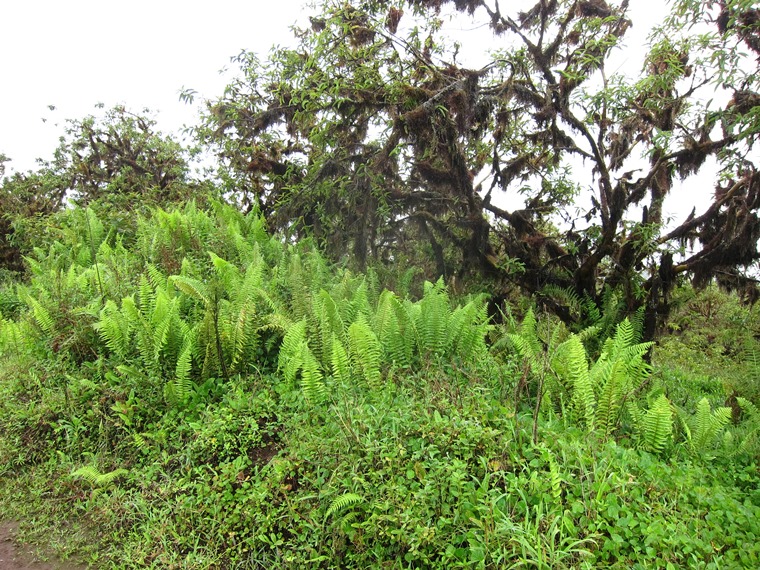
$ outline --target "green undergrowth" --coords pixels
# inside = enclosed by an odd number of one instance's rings
[[[20,519],[26,539],[77,555],[96,568],[680,568],[753,568],[760,565],[760,497],[757,468],[758,413],[751,399],[734,395],[740,416],[719,401],[716,385],[676,382],[677,368],[647,364],[648,343],[641,343],[636,322],[624,321],[603,338],[594,327],[575,334],[531,310],[519,326],[493,326],[488,320],[484,295],[452,299],[442,282],[426,284],[410,297],[410,271],[391,281],[375,271],[359,275],[327,263],[308,242],[286,245],[267,234],[264,218],[216,203],[208,209],[159,210],[136,222],[134,234],[118,233],[94,208],[61,214],[29,260],[29,280],[3,284],[0,301],[0,517]]]
[[[760,304],[746,305],[736,293],[725,293],[713,285],[699,292],[687,287],[676,290],[673,301],[675,309],[668,326],[668,330],[659,343],[654,356],[664,375],[670,376],[666,381],[675,397],[683,401],[688,400],[693,394],[704,393],[717,402],[725,400],[728,395],[735,393],[760,406]]]

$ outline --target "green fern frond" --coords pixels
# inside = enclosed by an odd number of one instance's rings
[[[165,275],[153,264],[149,263],[146,267],[147,272],[149,281],[152,286],[155,290],[167,290],[169,283],[169,281]]]
[[[134,445],[140,452],[144,453],[148,453],[150,450],[150,444],[145,434],[133,433],[132,436]]]
[[[596,401],[590,376],[586,353],[585,349],[577,335],[571,335],[569,339],[563,343],[561,353],[564,360],[564,369],[572,389],[572,404],[579,416],[584,419],[587,429],[591,430],[594,426]]]
[[[309,349],[308,344],[304,343],[301,346],[302,353],[300,359],[302,363],[301,370],[301,387],[304,395],[307,401],[313,404],[320,404],[327,399],[328,394],[319,363]]]
[[[359,319],[350,326],[348,331],[351,356],[355,367],[361,374],[371,389],[379,387],[381,378],[380,367],[380,361],[381,353],[380,344],[376,336],[362,315]]]
[[[153,337],[151,345],[152,347],[152,356],[153,362],[157,364],[160,362],[162,352],[167,345],[174,315],[169,312],[161,311],[161,316],[153,321]]]
[[[32,310],[32,314],[40,329],[51,338],[55,336],[55,321],[48,310],[35,298],[30,295],[27,298],[27,303]]]
[[[486,297],[482,295],[469,301],[466,305],[456,308],[451,314],[450,318],[447,344],[458,357],[467,363],[473,361],[487,352],[486,339],[489,330]]]
[[[440,279],[435,283],[425,282],[423,298],[419,301],[420,311],[416,325],[419,335],[419,352],[421,356],[432,355],[442,356],[447,351],[449,338],[448,333],[448,326],[451,315],[449,300],[442,279]]]
[[[230,366],[233,368],[246,360],[253,358],[258,344],[257,339],[260,328],[256,326],[258,314],[253,300],[250,300],[239,307],[237,317],[233,321],[230,333],[231,338],[230,341],[232,356]]]
[[[363,497],[355,493],[346,493],[332,501],[325,514],[325,519],[329,519],[332,515],[339,514],[348,508],[364,501]]]
[[[672,438],[673,426],[673,414],[670,401],[663,393],[655,400],[647,411],[641,415],[640,423],[637,427],[638,435],[638,446],[648,451],[655,453],[661,453],[670,442]]]
[[[596,413],[597,427],[606,435],[612,432],[620,423],[622,406],[630,390],[630,385],[624,361],[617,360],[598,367],[598,360],[593,368],[598,375],[591,381],[596,385],[600,385]]]
[[[88,235],[87,237],[88,245],[92,250],[97,250],[107,235],[105,226],[93,209],[88,207],[89,208],[85,208],[85,215],[87,219]]]
[[[131,352],[132,348],[132,329],[129,318],[119,310],[117,306],[113,301],[108,300],[101,311],[99,320],[94,326],[100,337],[106,345],[108,349],[118,356],[122,359],[126,359]]]
[[[583,306],[581,298],[573,289],[552,284],[550,284],[543,287],[540,292],[540,295],[547,297],[559,305],[565,306],[569,310],[572,315],[580,316]]]
[[[314,316],[317,332],[312,338],[315,342],[314,347],[315,354],[319,357],[321,356],[323,361],[327,362],[331,349],[331,344],[333,336],[337,336],[341,341],[345,341],[345,336],[344,323],[337,304],[330,294],[323,289],[313,299]]]
[[[625,319],[617,325],[617,328],[610,351],[613,354],[618,354],[625,348],[627,348],[633,345],[637,339],[635,337],[635,332],[629,320]]]
[[[703,398],[698,402],[696,411],[690,423],[689,438],[690,445],[693,452],[700,456],[709,451],[714,445],[717,437],[720,432],[729,422],[731,418],[731,408],[727,407],[723,407],[717,408],[713,411],[707,398]]]
[[[541,352],[535,353],[533,351],[533,344],[521,334],[517,333],[507,333],[506,337],[510,340],[517,353],[530,367],[535,373],[539,373],[542,369],[541,356]]]
[[[15,353],[18,357],[34,346],[36,342],[36,331],[33,331],[31,325],[26,321],[15,322],[10,320],[0,319],[0,356],[9,353]]]
[[[367,285],[365,281],[361,279],[352,291],[349,282],[344,281],[344,286],[348,289],[343,293],[347,295],[341,304],[341,316],[344,323],[350,323],[354,322],[362,316],[368,319],[372,311],[370,306]]]
[[[194,345],[191,334],[186,334],[183,345],[175,366],[175,375],[174,379],[170,384],[172,396],[177,402],[182,403],[189,398],[192,391],[192,383],[190,377],[192,366],[192,361],[194,350]]]
[[[142,313],[147,315],[151,313],[155,304],[155,290],[151,285],[145,274],[141,274],[138,292],[138,306]]]
[[[634,334],[635,342],[640,342],[643,337],[644,332],[645,312],[645,307],[641,306],[633,314],[629,316],[629,320],[633,329]]]
[[[306,320],[304,318],[290,327],[284,337],[280,349],[278,359],[278,367],[282,371],[285,378],[288,382],[293,382],[299,369],[302,365],[302,346],[306,341]]]
[[[331,351],[331,365],[332,373],[336,380],[341,383],[344,384],[349,382],[351,377],[351,363],[347,351],[341,342],[334,336],[331,341],[332,348]]]
[[[746,414],[751,418],[755,420],[760,420],[760,409],[756,406],[750,401],[742,397],[737,397],[737,403],[742,411]]]
[[[110,472],[102,473],[94,466],[84,466],[70,473],[72,477],[80,478],[86,480],[93,488],[102,488],[110,486],[119,478],[125,476],[129,473],[126,469],[120,468]]]
[[[585,313],[587,322],[591,322],[593,326],[597,326],[602,319],[602,312],[594,301],[589,296],[584,296],[581,302],[582,313]],[[601,327],[599,327],[600,331]]]
[[[625,408],[628,415],[630,417],[631,423],[635,432],[638,433],[640,426],[643,424],[644,412],[640,407],[638,403],[634,400],[627,400],[625,403]]]
[[[180,291],[185,294],[202,302],[207,307],[211,306],[212,302],[212,297],[206,284],[196,279],[180,275],[174,275],[169,277],[169,281]]]
[[[142,321],[142,317],[133,296],[122,298],[121,312],[128,321],[130,327],[135,328],[139,327]]]
[[[514,342],[515,338],[521,339],[518,351],[523,358],[528,360],[531,364],[536,366],[536,368],[540,368],[540,356],[543,350],[537,332],[537,320],[531,307],[525,315],[516,335],[512,334],[508,337]]]
[[[258,244],[254,245],[253,259],[246,268],[240,283],[235,290],[230,292],[236,304],[247,302],[249,299],[256,298],[264,286],[264,274],[266,267],[263,259],[258,251]]]
[[[395,294],[387,290],[381,293],[374,319],[374,325],[377,335],[382,347],[384,361],[405,367],[410,365],[413,349],[416,345],[416,341],[410,325],[409,315]]]
[[[311,312],[311,293],[308,286],[309,282],[305,272],[300,254],[294,253],[290,257],[290,262],[287,269],[286,276],[287,285],[291,295],[290,306],[291,311],[296,319],[301,319],[307,317]]]
[[[208,254],[216,271],[218,277],[222,285],[224,291],[232,292],[241,281],[240,271],[234,264],[222,258],[213,252],[209,251]]]
[[[285,364],[282,361],[286,360],[297,354],[300,349],[300,344],[306,341],[306,320],[302,319],[290,327],[284,337],[280,350],[279,356],[281,360],[281,364]]]

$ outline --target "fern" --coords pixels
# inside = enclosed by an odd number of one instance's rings
[[[378,331],[378,338],[382,347],[384,361],[404,367],[409,366],[411,362],[413,348],[417,343],[411,331],[411,320],[408,313],[395,294],[386,290],[380,296],[374,319],[375,330]]]
[[[183,345],[176,363],[174,379],[167,384],[167,389],[170,400],[174,400],[179,403],[184,403],[189,397],[191,393],[192,387],[190,376],[192,365],[192,361],[194,350],[194,344],[191,332],[187,331],[184,338]]]
[[[638,414],[637,431],[638,441],[638,446],[643,449],[655,453],[661,453],[672,439],[673,423],[673,415],[670,402],[664,394],[660,394],[654,401],[646,412],[642,414]]]
[[[346,493],[332,501],[325,514],[325,520],[336,514],[339,514],[348,508],[364,501],[363,497],[355,493]]]
[[[452,352],[465,362],[472,362],[487,351],[485,340],[489,327],[485,296],[480,296],[470,301],[466,305],[456,308],[451,315],[448,325],[448,336],[447,345],[451,347]]]
[[[289,328],[282,342],[279,353],[278,362],[278,367],[282,372],[285,379],[289,382],[294,382],[298,371],[302,365],[302,352],[301,347],[306,341],[306,320],[303,319]]]
[[[737,397],[737,403],[742,411],[747,414],[753,420],[760,420],[760,409],[756,406],[750,401],[742,397]]]
[[[323,289],[314,297],[313,308],[316,332],[312,338],[314,341],[314,351],[325,363],[329,360],[330,352],[332,348],[332,338],[336,337],[342,341],[346,340],[343,320],[336,302],[328,292]]]
[[[351,363],[347,352],[344,346],[336,337],[332,337],[331,342],[331,367],[334,378],[343,384],[349,382],[351,377]]]
[[[35,298],[31,296],[27,296],[27,302],[31,309],[34,318],[42,331],[52,339],[56,333],[55,329],[56,329],[55,321],[46,308]]]
[[[129,472],[125,468],[120,468],[106,473],[102,473],[94,466],[84,466],[70,473],[72,477],[84,479],[95,489],[102,489],[112,486],[118,478],[126,476]]]
[[[36,338],[36,331],[33,331],[31,325],[25,321],[16,322],[0,318],[0,355],[4,355],[8,353],[12,352],[18,357],[35,346]]]
[[[196,279],[180,275],[173,275],[168,280],[179,290],[187,295],[200,301],[207,307],[211,306],[212,302],[212,298],[207,286],[202,282]]]
[[[591,370],[593,384],[600,386],[596,413],[597,427],[606,435],[612,432],[619,423],[623,403],[628,392],[630,383],[626,371],[624,362],[620,361],[611,362],[606,358],[600,358]]]
[[[150,263],[146,265],[146,271],[148,276],[148,280],[152,287],[156,290],[167,290],[169,285],[169,281],[167,277],[153,264]]]
[[[512,343],[518,353],[523,360],[527,361],[533,371],[537,373],[543,368],[542,358],[543,350],[537,334],[537,322],[533,310],[529,309],[524,318],[519,328],[517,333],[509,333],[506,335]]]
[[[302,260],[299,254],[295,253],[290,256],[290,262],[287,269],[287,283],[291,296],[291,310],[295,319],[301,319],[307,317],[311,312],[311,293],[308,286],[309,282],[304,270]]]
[[[304,343],[301,346],[301,354],[300,358],[301,366],[301,386],[304,396],[308,402],[315,404],[320,404],[326,400],[328,394],[326,386],[323,380],[323,376],[318,362],[309,349],[308,344]]]
[[[702,398],[697,405],[695,413],[684,425],[690,449],[696,457],[706,457],[709,452],[715,446],[718,435],[724,429],[731,419],[731,407],[720,407],[713,411],[707,398]]]
[[[348,330],[350,351],[354,366],[367,383],[371,389],[379,387],[381,378],[380,367],[380,359],[381,353],[379,341],[374,333],[371,329],[363,316],[360,316],[358,320],[351,325]]]
[[[257,336],[260,329],[257,327],[258,321],[258,314],[253,300],[249,300],[241,305],[231,314],[230,340],[231,358],[230,367],[234,368],[243,362],[248,356],[253,354],[257,345]]]
[[[422,356],[433,355],[442,356],[448,348],[449,337],[448,332],[448,325],[451,313],[448,298],[441,278],[435,285],[427,281],[424,286],[424,295],[420,302],[420,311],[416,322],[418,333],[419,351]]]
[[[152,340],[150,344],[152,347],[152,358],[154,363],[158,366],[161,360],[162,351],[169,346],[170,329],[177,314],[176,305],[169,300],[162,291],[156,297],[156,304],[150,316],[152,335]]]
[[[615,336],[605,340],[601,354],[591,369],[590,374],[597,398],[596,416],[598,420],[598,427],[608,434],[614,430],[620,423],[624,402],[633,395],[647,378],[651,368],[643,358],[653,343],[642,343],[634,344],[639,338],[633,325],[626,319],[618,325]]]
[[[94,324],[95,328],[108,349],[122,359],[127,359],[131,352],[132,348],[132,329],[129,318],[117,308],[117,304],[110,300],[106,302],[100,313],[99,321]]]
[[[724,449],[728,449],[732,450],[732,455],[750,452],[753,448],[756,456],[758,447],[758,434],[760,434],[760,409],[747,399],[741,397],[737,397],[737,404],[741,409],[743,416],[746,416],[742,423],[745,427],[742,439],[738,445],[730,446],[724,444]],[[731,431],[726,430],[724,436],[731,435]]]
[[[312,403],[318,404],[323,402],[327,396],[327,389],[324,383],[321,369],[319,363],[310,350],[306,338],[306,321],[304,318],[290,328],[282,342],[279,355],[279,368],[287,382],[294,383],[301,372],[301,388],[307,400]]]
[[[372,313],[369,297],[368,288],[365,278],[359,277],[353,277],[347,272],[338,285],[332,291],[332,296],[339,304],[339,308],[341,320],[345,323],[351,323],[357,320],[361,315],[368,319]]]
[[[141,276],[138,291],[138,305],[142,313],[145,314],[152,312],[155,302],[155,289],[151,286],[149,281],[144,274]]]
[[[556,303],[565,306],[575,318],[580,316],[583,308],[583,301],[573,289],[559,286],[554,284],[550,284],[543,287],[540,292],[541,295],[549,298]]]
[[[148,440],[147,434],[133,433],[132,436],[135,447],[142,453],[147,454],[150,450],[151,445]]]
[[[587,429],[591,430],[594,426],[596,401],[591,381],[585,349],[577,335],[571,335],[569,339],[563,344],[565,348],[563,354],[565,361],[565,368],[573,389],[572,403],[579,417],[584,419]]]

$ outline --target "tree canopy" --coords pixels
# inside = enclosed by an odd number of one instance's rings
[[[223,163],[223,174],[242,204],[257,205],[277,228],[313,236],[335,257],[349,253],[358,262],[411,260],[449,278],[475,273],[486,278],[497,293],[515,285],[531,293],[562,290],[572,297],[598,300],[605,287],[620,288],[629,308],[648,307],[649,329],[667,309],[667,292],[679,275],[690,275],[700,284],[715,278],[733,289],[754,284],[744,270],[757,260],[759,184],[754,144],[760,127],[757,63],[760,55],[760,11],[737,1],[678,0],[666,22],[654,30],[642,72],[634,77],[606,70],[612,51],[623,46],[629,27],[628,2],[542,0],[526,10],[490,0],[323,1],[309,29],[296,29],[297,47],[275,50],[266,62],[246,51],[237,58],[241,72],[222,97],[209,104],[200,138],[214,147]],[[485,22],[492,35],[488,63],[475,70],[458,63],[459,47],[445,38],[444,23],[459,12]],[[711,206],[668,227],[662,211],[665,200],[679,179],[701,193],[715,191]],[[718,164],[714,181],[705,180],[703,167],[709,159]],[[524,207],[508,210],[503,197],[524,196]]]
[[[32,236],[14,235],[13,223],[59,212],[69,201],[84,206],[97,201],[108,201],[111,216],[124,216],[128,211],[140,210],[152,205],[168,205],[198,194],[202,187],[208,191],[208,184],[192,179],[190,169],[191,151],[172,138],[159,132],[149,110],[135,114],[122,105],[108,110],[100,117],[90,116],[77,120],[69,120],[52,160],[41,161],[36,171],[15,173],[3,179],[0,188],[0,267],[19,272],[22,268],[23,240]],[[11,159],[0,154],[0,166]]]
[[[295,29],[295,47],[274,49],[266,60],[246,51],[235,58],[241,70],[219,98],[209,102],[196,132],[200,145],[220,159],[217,181],[194,182],[189,174],[189,151],[156,131],[152,119],[119,106],[102,117],[71,121],[53,160],[34,172],[6,177],[0,190],[3,213],[3,266],[19,269],[19,250],[9,245],[12,217],[52,213],[71,199],[83,204],[104,199],[119,207],[167,202],[210,192],[228,197],[245,209],[258,208],[273,228],[296,236],[310,235],[334,259],[345,258],[361,267],[371,263],[410,264],[424,269],[428,277],[480,284],[500,299],[516,288],[537,296],[567,321],[578,321],[613,290],[627,312],[645,307],[648,337],[669,311],[669,291],[680,277],[690,277],[699,286],[714,280],[757,298],[751,268],[758,258],[760,195],[756,141],[760,127],[760,11],[739,0],[676,0],[666,21],[653,30],[640,73],[624,74],[611,64],[615,50],[633,49],[624,43],[632,25],[627,0],[549,0],[505,6],[494,0],[321,0],[306,29]],[[712,193],[710,205],[674,221],[667,219],[666,201],[678,184],[701,196]],[[447,21],[471,17],[479,38],[471,45],[460,45],[446,36]],[[474,51],[480,57],[476,66],[467,64]]]

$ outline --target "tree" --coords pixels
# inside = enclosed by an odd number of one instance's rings
[[[716,276],[722,284],[739,288],[753,283],[743,269],[758,260],[760,180],[753,151],[760,125],[760,76],[754,54],[760,55],[759,12],[738,1],[684,0],[674,3],[672,16],[655,34],[639,79],[606,72],[605,63],[629,30],[628,1],[542,0],[523,12],[493,0],[324,1],[310,28],[296,31],[298,47],[276,50],[266,63],[245,51],[237,59],[243,74],[227,87],[224,96],[210,104],[200,138],[215,145],[226,176],[242,203],[257,204],[277,227],[314,236],[335,257],[349,249],[357,261],[431,257],[433,273],[449,276],[475,272],[488,278],[497,292],[513,282],[528,292],[567,291],[569,298],[599,300],[605,286],[622,290],[628,309],[647,306],[648,337],[668,308],[668,292],[679,275],[690,275],[702,284]],[[458,45],[447,45],[442,29],[445,15],[461,11],[486,20],[494,39],[489,63],[475,70],[457,64]],[[710,156],[719,164],[714,201],[706,211],[693,214],[666,232],[662,206],[677,179],[703,186],[702,167]],[[523,193],[526,205],[513,211],[501,206],[500,195]],[[734,94],[722,105],[701,98],[717,90]],[[568,320],[579,317],[557,304],[554,308]],[[699,245],[688,254],[688,242]],[[578,171],[592,173],[585,181]]]
[[[68,201],[84,206],[98,201],[109,203],[109,215],[122,215],[126,211],[157,205],[165,205],[208,191],[208,184],[191,180],[189,164],[190,152],[179,143],[157,131],[155,121],[149,117],[147,109],[143,114],[132,113],[121,105],[106,112],[103,117],[88,116],[80,120],[70,120],[51,161],[41,161],[38,170],[24,173],[17,172],[1,180],[0,192],[0,267],[16,271],[22,270],[23,236],[14,236],[13,223],[43,218],[64,208]],[[0,164],[8,161],[8,157],[0,156]]]

